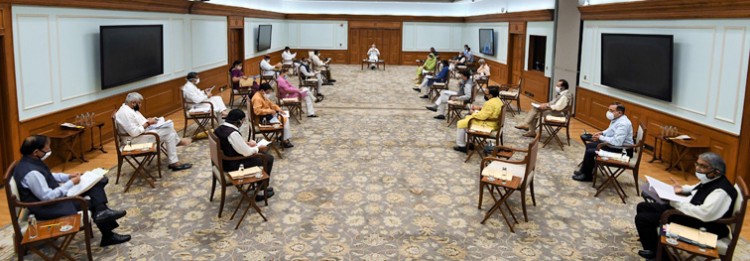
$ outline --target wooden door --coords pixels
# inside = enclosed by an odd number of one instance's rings
[[[244,36],[243,29],[229,29],[228,49],[228,53],[229,65],[235,61],[240,60],[244,60]]]
[[[381,55],[381,59],[385,60],[388,64],[401,64],[401,36],[402,34],[400,29],[387,29],[382,31],[382,42],[380,46]]]
[[[361,51],[362,45],[360,38],[360,29],[350,28],[348,38],[348,50],[349,64],[359,64],[362,58],[358,55]]]
[[[522,77],[524,64],[525,44],[525,34],[515,34],[511,33],[509,36],[509,42],[508,49],[509,57],[508,61],[509,73],[508,78],[511,84],[517,84]]]

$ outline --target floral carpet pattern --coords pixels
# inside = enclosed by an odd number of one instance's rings
[[[209,202],[211,174],[207,140],[201,140],[179,150],[181,161],[194,163],[192,170],[178,172],[164,171],[154,190],[138,180],[128,193],[123,193],[124,183],[108,185],[111,207],[129,211],[116,232],[133,235],[132,240],[125,244],[104,248],[98,247],[99,233],[95,232],[94,257],[98,260],[637,260],[640,247],[633,221],[636,204],[642,200],[635,194],[634,183],[628,174],[620,178],[628,195],[627,204],[622,204],[612,188],[595,197],[591,183],[576,182],[570,178],[583,153],[583,146],[576,142],[562,151],[554,144],[541,149],[535,181],[537,206],[528,199],[528,222],[523,222],[519,194],[511,196],[509,203],[519,222],[512,234],[498,212],[483,225],[479,223],[493,202],[487,195],[482,209],[477,209],[480,156],[476,156],[464,164],[465,155],[452,150],[455,138],[455,124],[449,127],[444,120],[432,119],[436,114],[423,108],[428,103],[411,90],[414,68],[405,66],[389,66],[387,71],[361,71],[359,66],[334,65],[332,74],[338,81],[332,86],[324,86],[325,101],[315,104],[319,118],[304,118],[301,124],[292,121],[294,147],[283,152],[284,159],[276,158],[271,184],[276,193],[267,206],[260,204],[267,223],[251,210],[237,231],[233,229],[237,221],[228,218],[241,197],[235,188],[227,188],[227,202],[222,217],[218,218],[219,199]],[[523,116],[507,116],[504,136],[505,145],[525,148],[530,140],[513,127]],[[735,254],[736,260],[750,260],[747,243],[742,240]],[[79,258],[83,258],[83,243],[80,235],[70,248]],[[0,257],[12,256],[12,242],[9,247],[5,240]],[[1,231],[7,240],[13,231],[7,227]],[[110,180],[114,180],[115,171],[110,171]]]

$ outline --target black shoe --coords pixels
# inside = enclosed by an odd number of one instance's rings
[[[443,115],[438,115],[433,118],[443,120],[445,119],[445,116]]]
[[[312,118],[319,117],[317,115],[313,114],[309,115],[306,117]]]
[[[414,91],[419,92],[422,90],[419,88],[412,88]]]
[[[424,96],[420,96],[419,98],[426,99],[428,98],[428,95],[422,95]]]
[[[465,153],[467,152],[467,148],[465,146],[461,147],[463,146],[455,146],[452,148],[456,151]]]
[[[574,172],[574,176],[579,176],[584,175],[581,171],[577,170],[575,171]]]
[[[431,111],[436,112],[437,112],[437,106],[426,106],[425,108]]]
[[[589,182],[593,180],[594,179],[590,176],[582,175],[576,175],[572,177],[573,180],[585,182]]]
[[[639,250],[638,253],[638,255],[646,259],[652,259],[656,258],[656,254],[654,251],[650,250]]]
[[[178,171],[182,170],[189,169],[193,166],[191,165],[193,164],[185,163],[184,164],[176,165],[175,166],[169,165],[168,168],[173,171]]]
[[[122,235],[115,233],[113,233],[111,237],[106,238],[102,238],[100,245],[102,247],[119,244],[127,242],[131,240],[131,236],[129,235]]]
[[[285,148],[291,148],[295,146],[289,141],[285,142],[283,142],[282,146]]]
[[[336,80],[334,79],[329,79],[328,82],[336,82]]]
[[[331,82],[326,82],[321,85],[333,85],[333,83]]]
[[[267,194],[267,198],[270,198],[274,196],[276,194],[271,190],[266,190],[265,193],[266,196]],[[264,201],[266,197],[263,195],[256,195],[255,200],[256,202],[263,201]]]
[[[94,216],[94,221],[95,223],[99,223],[108,221],[112,221],[116,220],[125,216],[127,212],[123,210],[117,210],[107,209],[97,213],[95,217]]]

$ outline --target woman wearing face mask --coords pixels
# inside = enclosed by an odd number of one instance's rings
[[[670,202],[666,204],[651,202],[642,202],[637,205],[637,213],[635,217],[635,223],[643,249],[638,252],[640,256],[647,259],[656,259],[657,241],[659,237],[657,231],[662,213],[667,210],[675,208],[687,216],[674,216],[669,221],[698,229],[702,227],[721,238],[727,237],[729,233],[728,225],[714,223],[717,219],[730,217],[733,213],[733,207],[737,198],[737,192],[725,175],[726,165],[723,159],[718,154],[711,152],[700,154],[695,164],[696,176],[700,182],[693,186],[688,185],[682,186],[673,179],[675,194],[693,195],[689,202]]]
[[[545,116],[550,115],[559,117],[563,116],[563,111],[568,109],[572,105],[573,95],[568,89],[568,81],[562,79],[557,82],[555,89],[555,93],[557,94],[554,99],[547,103],[542,103],[537,107],[532,105],[532,108],[520,125],[515,126],[515,128],[528,131],[522,136],[534,138],[536,134],[538,119],[538,114],[543,111]]]
[[[257,90],[251,100],[251,105],[256,116],[260,117],[270,124],[279,123],[283,123],[283,135],[282,139],[284,148],[289,148],[293,147],[291,140],[290,122],[286,120],[287,119],[279,114],[283,114],[283,110],[271,101],[273,89],[270,84],[264,83],[260,85],[258,92]]]
[[[622,152],[618,147],[632,145],[634,144],[632,123],[624,113],[625,109],[624,105],[616,102],[610,105],[606,113],[606,117],[611,121],[609,127],[604,131],[593,134],[592,138],[593,142],[586,144],[586,148],[583,160],[580,169],[574,172],[573,179],[579,181],[591,181],[593,178],[593,174],[596,152],[598,144],[605,142],[609,145],[602,148],[603,150],[613,152]],[[633,149],[627,149],[626,152],[629,157],[632,157]]]

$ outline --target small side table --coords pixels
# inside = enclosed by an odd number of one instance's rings
[[[107,153],[108,152],[103,149],[102,128],[105,124],[102,122],[94,122],[92,125],[85,127],[89,130],[90,134],[91,149],[87,152],[93,152],[91,151],[99,150],[103,153]],[[94,127],[97,127],[99,132],[99,146],[95,146],[94,139]]]
[[[73,160],[79,160],[83,163],[88,162],[84,157],[81,138],[84,129],[58,129],[46,134],[50,139],[57,142],[62,152],[57,154],[58,155],[62,156],[63,164],[62,170],[64,171],[66,165],[68,161]],[[76,141],[78,144],[80,153],[76,153],[74,148]]]
[[[708,140],[702,139],[693,139],[689,140],[675,139],[667,139],[672,145],[672,158],[670,166],[665,170],[669,171],[674,168],[679,167],[684,173],[684,177],[687,181],[687,174],[686,169],[680,164],[684,161],[693,160],[697,158],[697,153],[705,150],[709,149],[709,144]],[[685,158],[688,154],[692,154],[690,158]]]
[[[43,243],[57,250],[54,256],[51,258],[45,255],[34,246],[30,246],[30,251],[38,255],[46,260],[59,260],[64,257],[68,259],[73,260],[71,256],[65,252],[72,241],[77,232],[81,231],[80,223],[81,223],[79,215],[72,215],[51,220],[39,221],[37,224],[38,229],[37,236],[32,239],[28,230],[23,234],[22,244],[30,244]],[[62,226],[69,225],[73,227],[67,231],[60,231]],[[56,241],[52,239],[60,238],[61,236],[63,239],[59,246],[55,245]],[[91,257],[89,252],[89,258]]]
[[[381,63],[383,66],[383,71],[387,70],[386,69],[386,64],[384,60],[372,61],[367,60],[369,59],[363,59],[361,63],[361,70],[364,70],[364,68],[366,64],[368,65],[371,63],[375,63],[377,69],[379,69]]]
[[[270,180],[270,175],[269,177],[264,171],[261,178],[250,177],[241,179],[231,179],[231,183],[238,189],[242,196],[241,200],[236,207],[230,219],[230,220],[234,218],[237,212],[244,201],[248,201],[249,203],[245,209],[242,215],[239,219],[235,228],[235,231],[244,219],[249,209],[252,208],[261,216],[264,221],[268,221],[262,213],[261,209],[257,205],[255,201],[255,197],[260,191],[264,186],[268,184]],[[269,204],[266,197],[265,203],[266,207]],[[243,187],[247,185],[244,189]]]

